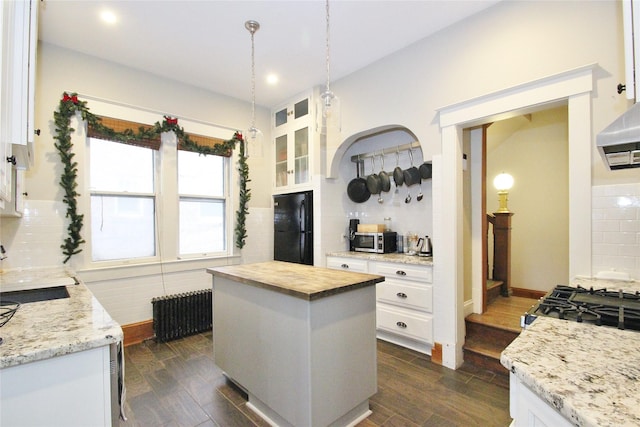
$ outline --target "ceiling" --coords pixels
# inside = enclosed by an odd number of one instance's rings
[[[39,32],[40,40],[239,99],[251,102],[251,35],[244,25],[247,20],[259,21],[261,27],[255,34],[256,104],[271,108],[314,86],[326,84],[326,3],[320,0],[294,1],[270,1],[172,0],[154,1],[46,0],[40,3]],[[444,28],[492,6],[500,0],[393,0],[379,1],[357,0],[333,0],[330,4],[330,68],[332,81],[339,79]],[[98,13],[108,8],[119,18],[115,25],[107,26],[100,21]],[[275,85],[268,85],[265,80],[268,73],[277,73],[280,81]]]

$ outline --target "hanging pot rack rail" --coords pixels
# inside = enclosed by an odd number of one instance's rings
[[[364,153],[356,155],[351,156],[351,162],[358,163],[362,162],[366,159],[373,157],[378,157],[382,155],[396,154],[402,151],[408,151],[417,148],[421,148],[419,141],[414,141],[414,142],[386,148],[372,152]]]

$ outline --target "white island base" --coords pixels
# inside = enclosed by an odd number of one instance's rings
[[[377,390],[375,306],[375,286],[368,286],[309,300],[247,284],[214,274],[214,355],[216,364],[224,371],[226,376],[247,392],[249,407],[274,426],[287,427],[302,427],[349,426],[357,424],[371,413],[368,400]]]

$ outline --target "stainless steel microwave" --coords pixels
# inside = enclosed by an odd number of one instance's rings
[[[354,251],[376,253],[389,253],[396,252],[397,248],[396,244],[397,232],[355,232],[353,235],[352,246]]]

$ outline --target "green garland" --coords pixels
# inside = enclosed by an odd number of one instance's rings
[[[67,206],[66,217],[69,218],[68,235],[61,247],[65,257],[64,264],[74,255],[82,251],[80,245],[86,242],[81,237],[84,215],[78,213],[77,197],[81,195],[77,191],[77,180],[78,164],[73,159],[75,155],[72,150],[71,134],[76,130],[70,127],[71,118],[79,112],[84,121],[103,135],[111,140],[122,142],[159,138],[162,132],[174,132],[179,142],[189,149],[203,155],[219,155],[228,156],[239,142],[239,157],[240,193],[239,208],[236,212],[235,245],[240,249],[244,247],[247,235],[245,225],[250,197],[250,191],[247,187],[249,170],[245,154],[245,143],[241,132],[235,132],[232,138],[214,146],[202,146],[191,140],[183,128],[179,126],[176,118],[165,116],[162,123],[157,122],[150,128],[141,127],[136,131],[128,129],[122,132],[118,132],[102,124],[101,119],[89,111],[86,101],[79,100],[76,93],[69,94],[65,92],[59,103],[58,110],[54,112],[55,132],[54,138],[57,142],[54,145],[58,152],[64,168],[59,182],[64,191],[63,201]]]

